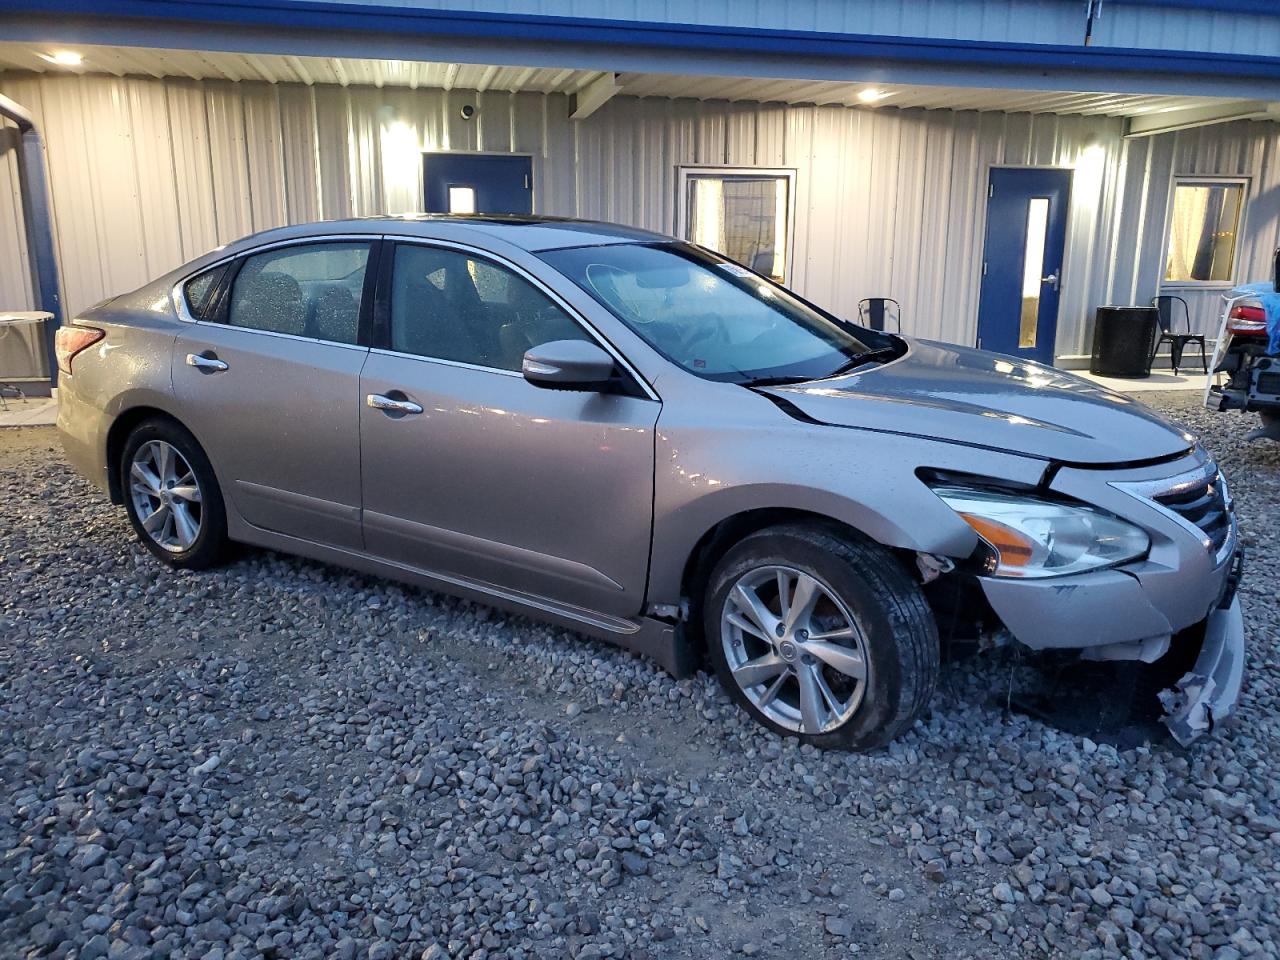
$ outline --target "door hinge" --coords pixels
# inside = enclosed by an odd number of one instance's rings
[[[530,189],[530,178],[529,174],[524,174],[524,186],[525,190]]]
[[[982,276],[986,277],[987,273],[987,261],[984,260],[982,268]]]
[[[992,198],[994,194],[994,183],[989,183],[988,192],[988,199]]]

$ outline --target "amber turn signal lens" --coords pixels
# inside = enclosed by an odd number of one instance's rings
[[[1014,529],[988,518],[962,512],[958,514],[989,544],[997,551],[1001,565],[1007,567],[1022,567],[1027,565],[1033,557],[1035,544],[1032,540]]]

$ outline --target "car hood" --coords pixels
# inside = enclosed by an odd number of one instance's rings
[[[1147,460],[1178,454],[1194,444],[1194,437],[1181,427],[1163,419],[1137,401],[1064,371],[998,354],[929,341],[908,340],[908,353],[891,363],[863,368],[844,376],[801,384],[761,388],[763,392],[788,403],[812,420],[835,426],[883,431],[976,445],[1070,463],[1099,464]]]

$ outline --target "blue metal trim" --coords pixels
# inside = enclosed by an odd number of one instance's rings
[[[0,0],[0,10],[33,15],[83,16],[90,19],[131,18],[178,23],[321,30],[345,33],[374,33],[602,46],[621,46],[705,52],[753,53],[772,57],[802,56],[826,59],[888,61],[1119,73],[1184,74],[1251,79],[1280,79],[1280,57],[1245,56],[1194,51],[974,41],[932,38],[904,38],[823,32],[533,15],[518,15],[306,0]]]
[[[1135,6],[1186,9],[1209,12],[1222,12],[1261,15],[1280,16],[1280,8],[1274,0],[1110,0],[1114,6]]]

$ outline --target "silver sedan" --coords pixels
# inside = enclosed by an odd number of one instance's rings
[[[1133,402],[1054,369],[961,347],[886,335],[852,325],[721,256],[659,235],[601,223],[472,217],[368,220],[289,227],[254,236],[209,254],[146,286],[86,311],[59,331],[60,429],[71,461],[123,505],[143,545],[170,566],[202,569],[225,558],[232,540],[286,551],[519,610],[646,654],[680,676],[708,657],[731,696],[764,726],[824,746],[870,748],[891,740],[927,708],[939,669],[939,623],[1040,650],[1059,647],[1089,657],[1179,663],[1164,699],[1169,727],[1187,741],[1230,712],[1239,693],[1244,639],[1235,583],[1236,527],[1225,482],[1194,438]]]

